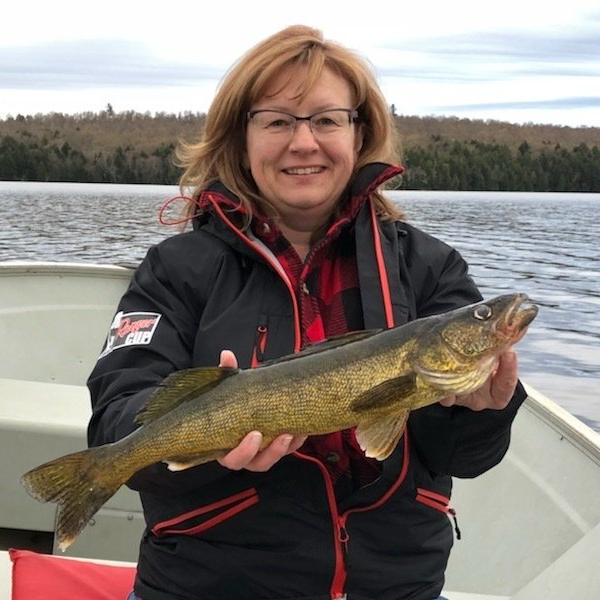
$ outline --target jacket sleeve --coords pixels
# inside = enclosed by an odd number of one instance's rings
[[[526,392],[519,381],[514,395],[508,406],[502,410],[486,410],[478,412],[460,406],[447,408],[437,404],[415,411],[411,416],[409,426],[415,448],[422,460],[432,472],[463,478],[473,478],[495,466],[501,461],[509,447],[511,426],[519,408],[526,397]]]
[[[157,384],[173,371],[191,367],[195,334],[202,307],[202,291],[193,288],[195,281],[210,281],[212,276],[207,267],[203,277],[187,272],[184,264],[159,246],[152,248],[135,273],[129,288],[120,301],[103,351],[87,382],[92,401],[92,415],[88,428],[88,445],[94,446],[115,442],[136,430],[135,416],[149,398]],[[170,473],[164,464],[153,465],[137,473],[129,483],[132,488],[161,494],[182,491],[220,476],[227,471],[215,462],[178,473]],[[128,331],[141,337],[127,338]],[[177,277],[169,277],[177,270]]]
[[[475,477],[499,463],[507,451],[510,440],[510,429],[518,409],[527,396],[520,382],[511,401],[504,410],[473,411],[465,407],[444,407],[437,403],[413,412],[409,420],[409,427],[415,448],[424,464],[434,473],[463,477]],[[406,267],[414,296],[417,318],[440,313],[481,300],[481,294],[469,275],[466,263],[458,251],[424,234],[414,231],[405,242],[408,253],[405,259]]]

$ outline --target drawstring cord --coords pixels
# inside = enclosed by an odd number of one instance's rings
[[[158,211],[158,217],[159,221],[162,225],[171,226],[183,224],[193,220],[195,215],[183,217],[179,219],[168,219],[164,216],[168,208],[177,201],[182,200],[185,202],[188,207],[192,205],[201,208],[200,202],[196,199],[183,195],[176,195],[163,202]]]
[[[224,220],[229,221],[224,217],[224,213],[246,212],[241,203],[227,202],[222,206],[219,200],[210,193],[202,192],[199,198],[194,198],[184,195],[177,195],[170,198],[163,202],[158,211],[158,217],[160,224],[169,226],[184,224],[195,219],[198,215],[198,211],[206,211],[212,206],[216,213],[220,214]],[[197,209],[191,214],[178,219],[169,219],[164,216],[166,212],[176,201],[184,201],[188,209],[191,205]],[[184,214],[189,212],[185,210]]]

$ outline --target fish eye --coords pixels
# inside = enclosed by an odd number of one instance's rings
[[[473,315],[475,319],[482,320],[488,320],[492,315],[492,309],[487,305],[480,305],[474,310]]]

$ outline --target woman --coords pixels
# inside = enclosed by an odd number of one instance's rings
[[[182,149],[183,187],[194,190],[193,229],[152,247],[120,303],[112,331],[124,322],[142,332],[131,345],[112,334],[89,380],[93,406],[88,442],[94,446],[119,439],[134,430],[134,417],[158,382],[175,370],[203,365],[250,367],[334,335],[353,330],[388,327],[480,300],[480,296],[458,252],[400,220],[401,214],[379,193],[380,185],[403,170],[386,162],[394,159],[390,112],[370,70],[362,59],[308,27],[296,26],[278,32],[249,51],[226,76],[208,113],[202,142]],[[452,476],[473,477],[499,463],[509,444],[510,426],[525,393],[517,383],[516,357],[511,350],[501,357],[496,374],[477,392],[465,398],[452,398],[412,413],[406,434],[391,457],[381,463],[364,458],[351,430],[306,439],[283,434],[261,451],[261,432],[252,432],[223,459],[174,474],[160,463],[137,474],[129,483],[141,496],[148,528],[141,543],[135,594],[143,600],[292,598],[433,599],[440,595],[453,534],[448,517]]]

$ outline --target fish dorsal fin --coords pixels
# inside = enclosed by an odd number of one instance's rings
[[[359,423],[356,429],[356,437],[357,441],[367,457],[383,460],[390,456],[396,447],[405,429],[410,410],[406,409],[392,415],[388,415],[383,418],[369,420]]]
[[[382,330],[362,330],[336,336],[327,339],[313,344],[296,353],[290,354],[264,362],[261,366],[265,366],[284,362],[301,357],[326,351],[368,338]]]
[[[398,410],[405,408],[410,408],[410,401],[412,396],[416,390],[416,375],[412,371],[411,373],[387,380],[362,393],[353,403],[351,409],[357,412],[367,412],[392,405],[397,406]]]
[[[175,408],[217,386],[225,379],[237,373],[239,369],[224,367],[199,367],[174,372],[159,383],[155,391],[151,396],[146,405],[141,408],[135,418],[137,424],[145,425],[163,416]]]

